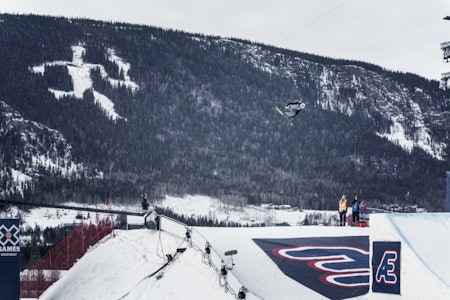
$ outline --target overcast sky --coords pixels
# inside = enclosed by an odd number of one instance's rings
[[[352,59],[373,63],[391,70],[415,73],[430,79],[440,79],[441,73],[450,72],[450,63],[445,64],[442,59],[441,42],[450,41],[450,22],[442,19],[450,13],[450,0],[71,0],[0,0],[0,13],[27,13],[75,17],[83,17],[100,20],[115,21],[149,25],[189,32],[240,38],[295,50],[336,58]]]

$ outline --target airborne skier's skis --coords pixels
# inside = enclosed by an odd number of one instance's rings
[[[289,125],[289,126],[293,126],[293,124],[290,118],[287,117],[284,112],[282,112],[279,108],[275,106],[275,109],[288,121]]]
[[[289,102],[285,107],[285,111],[283,111],[277,107],[275,107],[278,112],[288,121],[290,126],[293,126],[292,119],[298,115],[300,111],[304,109],[306,105],[299,100],[294,99]]]

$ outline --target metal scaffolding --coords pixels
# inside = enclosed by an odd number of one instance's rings
[[[450,88],[450,72],[446,72],[446,73],[441,74],[440,87],[441,88],[445,90],[449,88]],[[443,42],[445,43],[441,43],[441,48],[443,52],[443,59],[445,63],[449,62],[450,58],[450,42]],[[450,16],[446,16],[445,18],[444,16],[444,20],[450,20]]]

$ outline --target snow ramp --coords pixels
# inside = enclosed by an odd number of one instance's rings
[[[178,299],[215,299],[219,300],[234,299],[229,293],[225,293],[218,280],[216,274],[209,266],[202,262],[202,253],[191,247],[184,238],[185,233],[184,227],[180,226],[180,230],[171,232],[142,229],[126,231],[116,229],[113,237],[93,247],[60,279],[47,289],[39,299],[44,300],[105,300]],[[159,269],[167,263],[167,254],[175,254],[177,249],[187,248],[183,253],[178,253],[175,257],[164,269]],[[168,223],[164,219],[161,224],[168,229]]]
[[[236,299],[239,288],[243,286],[248,289],[246,299],[399,299],[450,299],[450,214],[377,214],[371,216],[370,227],[297,226],[246,228],[189,227],[169,219],[161,219],[161,231],[143,229],[127,231],[116,231],[114,237],[92,248],[58,281],[43,294],[41,299],[211,299]],[[373,245],[378,242],[399,242],[401,247],[399,259],[400,263],[399,294],[378,293],[372,290],[373,278],[372,271]],[[165,262],[165,253],[175,253],[179,247],[187,248],[166,269],[155,276],[148,277]],[[227,286],[220,274],[221,263],[229,268]],[[205,263],[205,243],[211,246],[211,264]],[[192,238],[186,239],[187,230]]]

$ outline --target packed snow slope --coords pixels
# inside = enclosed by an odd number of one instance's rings
[[[379,214],[371,216],[371,222],[370,235],[371,241],[401,241],[401,293],[404,298],[409,299],[450,299],[450,256],[448,255],[450,247],[450,213],[427,213],[423,214]]]
[[[368,236],[371,249],[373,241],[392,241],[401,242],[401,295],[391,295],[372,292],[368,285],[368,293],[354,299],[450,299],[450,260],[448,253],[450,242],[450,213],[431,214],[377,214],[371,216],[371,227],[298,226],[246,228],[225,228],[193,227],[191,235],[192,246],[186,238],[186,227],[182,224],[166,218],[161,219],[161,231],[142,229],[126,231],[116,230],[114,236],[94,247],[82,258],[58,281],[45,292],[40,299],[128,299],[234,299],[240,287],[245,286],[248,290],[246,299],[328,299],[285,275],[275,263],[255,243],[254,239],[339,238]],[[164,271],[148,277],[165,263],[165,254],[174,254],[178,248],[186,248],[185,252],[177,255]],[[228,286],[219,275],[221,261],[233,269],[228,272]],[[211,246],[211,265],[207,260],[204,251],[207,240]],[[237,254],[225,257],[225,251],[236,250]]]

